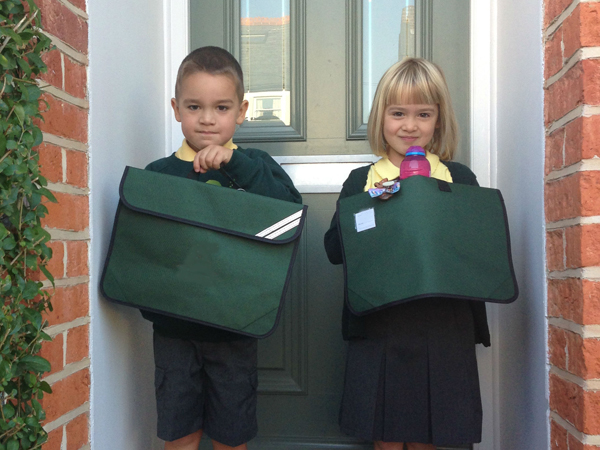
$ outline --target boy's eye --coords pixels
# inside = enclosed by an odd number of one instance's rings
[[[198,105],[189,105],[188,108],[190,110],[195,111],[199,109]]]
[[[228,107],[223,105],[220,105],[216,108],[220,111],[227,111],[229,108]]]

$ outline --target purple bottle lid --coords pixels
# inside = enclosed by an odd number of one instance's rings
[[[413,146],[409,147],[405,155],[406,156],[421,154],[421,155],[425,155],[425,151],[422,147],[418,146]]]

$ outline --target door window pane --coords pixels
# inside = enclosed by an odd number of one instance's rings
[[[363,47],[363,87],[362,91],[363,99],[363,108],[362,115],[364,124],[368,121],[371,106],[377,85],[384,72],[394,63],[406,57],[416,56],[415,5],[415,0],[364,0],[362,13]]]
[[[244,74],[245,98],[250,103],[246,118],[252,124],[265,126],[290,125],[291,64],[290,25],[290,0],[241,0],[240,11],[240,60]]]

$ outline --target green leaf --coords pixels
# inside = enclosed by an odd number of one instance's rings
[[[38,373],[49,372],[51,369],[50,363],[45,359],[39,356],[35,355],[26,355],[20,359],[20,363],[25,365],[27,369]]]
[[[17,440],[10,440],[7,445],[7,450],[19,450],[19,444]]]
[[[15,410],[12,404],[11,403],[7,403],[2,407],[3,413],[5,418],[9,419],[13,417],[15,413]]]
[[[15,110],[14,110],[21,125],[22,125],[25,118],[25,112],[23,106],[20,104],[16,104],[15,106]]]
[[[33,282],[35,281],[28,280],[22,293],[24,299],[28,300],[32,300],[33,299],[39,294],[39,290],[41,283]]]
[[[45,265],[41,265],[40,268],[41,271],[52,284],[53,287],[55,287],[54,278]]]
[[[52,392],[52,390],[49,384],[45,381],[41,381],[39,385],[39,389],[46,393],[51,394]]]

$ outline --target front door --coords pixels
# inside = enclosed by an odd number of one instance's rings
[[[191,48],[214,44],[230,49],[242,64],[250,107],[247,120],[234,139],[239,146],[260,148],[269,152],[290,174],[308,206],[308,218],[284,315],[275,334],[259,343],[259,436],[248,445],[252,449],[310,449],[371,449],[372,445],[341,434],[337,422],[343,382],[346,346],[341,336],[341,315],[343,299],[342,267],[329,264],[323,248],[323,237],[332,217],[341,184],[352,169],[374,161],[365,138],[365,124],[376,85],[384,70],[404,55],[423,55],[440,64],[446,73],[463,136],[457,160],[469,164],[469,2],[456,0],[190,0]],[[206,441],[201,448],[211,448]]]

